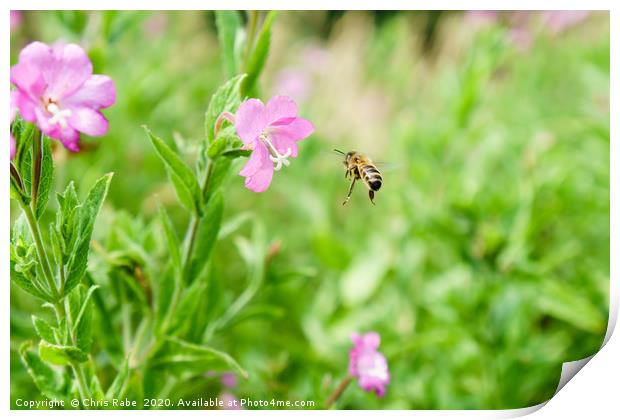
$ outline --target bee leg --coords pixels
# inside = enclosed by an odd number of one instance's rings
[[[348,194],[345,200],[342,204],[344,206],[349,200],[351,196],[353,188],[355,184],[356,178],[353,178],[353,180],[351,184],[350,188],[348,192]]]
[[[372,204],[375,205],[375,202],[373,201],[374,197],[374,192],[373,190],[369,190],[369,197]]]

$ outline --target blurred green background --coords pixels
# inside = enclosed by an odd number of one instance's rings
[[[271,50],[259,85],[263,102],[275,94],[289,94],[299,103],[302,115],[315,123],[316,133],[301,143],[300,156],[275,176],[269,191],[258,195],[244,188],[242,177],[231,176],[225,188],[224,236],[215,247],[210,280],[214,301],[207,312],[220,313],[248,286],[241,256],[255,245],[270,254],[262,284],[240,318],[213,337],[212,344],[234,356],[251,374],[233,389],[238,398],[324,401],[347,371],[351,332],[379,331],[392,379],[382,400],[352,384],[338,401],[338,408],[437,409],[496,409],[532,406],[553,396],[563,362],[587,357],[599,349],[606,330],[609,294],[609,14],[599,12],[580,15],[526,12],[280,12],[274,25]],[[147,281],[157,283],[164,247],[155,219],[158,202],[166,206],[181,234],[188,223],[163,168],[140,125],[146,124],[162,137],[176,138],[194,163],[203,135],[204,112],[215,88],[224,82],[213,12],[22,12],[11,33],[11,64],[22,47],[32,40],[77,42],[89,52],[97,73],[110,74],[117,86],[118,102],[105,112],[111,126],[106,138],[82,138],[83,151],[74,155],[57,146],[54,151],[57,191],[73,179],[82,195],[106,171],[116,173],[97,230],[90,271],[102,287],[100,297],[121,317],[115,282],[102,261],[121,242],[146,261]],[[20,343],[35,337],[29,314],[42,311],[37,302],[11,286],[11,398],[41,398],[17,356]],[[362,151],[385,164],[384,185],[372,206],[362,185],[358,185],[348,206],[340,206],[348,188],[340,158],[331,149]],[[217,378],[207,375],[171,380],[167,397],[214,396],[222,389]],[[104,376],[110,358],[102,351],[96,362],[103,370],[102,384],[110,384],[113,371]]]

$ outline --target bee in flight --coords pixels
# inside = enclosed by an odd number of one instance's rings
[[[383,181],[381,173],[368,157],[360,153],[353,151],[346,153],[336,149],[334,151],[344,156],[344,160],[343,163],[346,169],[345,178],[351,177],[352,181],[346,198],[342,205],[344,205],[348,202],[351,196],[356,180],[361,179],[368,189],[369,198],[374,206],[374,193],[380,189]]]

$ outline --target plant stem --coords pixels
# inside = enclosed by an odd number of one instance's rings
[[[36,220],[32,206],[28,206],[20,200],[19,203],[25,215],[33,238],[44,276],[50,288],[50,293],[55,300],[59,298],[58,290],[55,282],[51,268],[44,245],[43,244],[42,237],[37,220]]]
[[[75,339],[73,335],[70,317],[65,307],[68,303],[67,299],[65,298],[63,303],[57,302],[54,305],[59,329],[62,329],[62,321],[65,320],[66,324],[66,329],[70,343],[75,346]],[[82,400],[90,398],[89,388],[87,384],[84,372],[80,364],[71,363],[71,367],[75,378],[76,378],[78,386],[78,391]]]
[[[325,404],[326,409],[330,407],[333,403],[337,401],[347,387],[353,379],[352,375],[348,375],[339,385],[332,394],[327,400]]]

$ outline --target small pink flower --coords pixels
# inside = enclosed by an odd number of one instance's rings
[[[49,137],[60,140],[68,150],[79,151],[78,143],[81,132],[91,136],[101,136],[107,134],[108,122],[99,110],[111,106],[116,101],[116,90],[113,82],[108,76],[92,74],[92,63],[82,48],[75,44],[56,45],[52,47],[40,42],[33,42],[25,47],[20,53],[18,63],[12,67],[10,72],[11,82],[17,87],[16,104],[24,120],[37,123],[42,132]]]
[[[377,351],[380,343],[380,337],[378,333],[374,332],[370,332],[361,336],[356,333],[352,334],[351,339],[354,345],[349,354],[350,359],[349,368],[349,374],[358,379],[359,384],[362,389],[366,391],[374,391],[379,398],[385,394],[385,387],[390,381],[390,376],[387,361],[384,355]]]
[[[297,157],[298,151],[297,142],[309,136],[314,130],[314,126],[310,121],[297,117],[298,111],[297,106],[291,98],[284,96],[275,96],[265,105],[258,99],[248,99],[240,105],[234,119],[237,133],[244,143],[244,148],[254,150],[249,159],[239,174],[245,178],[245,186],[255,192],[263,192],[268,188],[271,182],[274,170],[279,171],[282,167],[290,164],[288,157]]]
[[[237,386],[237,378],[235,374],[231,372],[226,372],[221,375],[220,380],[223,386],[230,388],[233,388]]]
[[[240,403],[240,402],[232,393],[228,392],[222,392],[220,395],[220,399],[222,400],[223,404],[221,408],[224,410],[242,410],[243,408]]]

